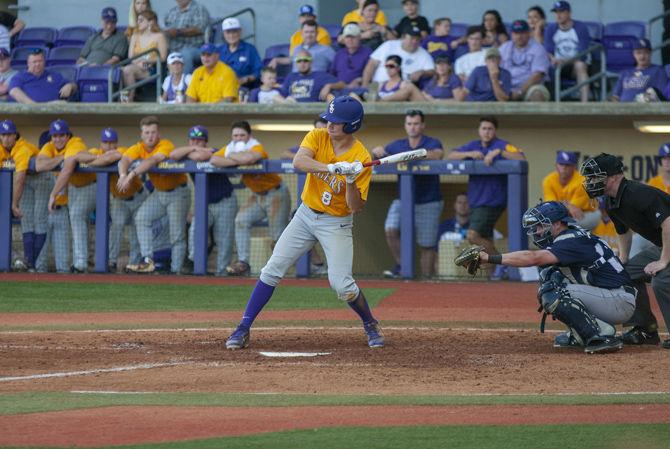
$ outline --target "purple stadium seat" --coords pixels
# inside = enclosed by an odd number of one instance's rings
[[[625,69],[636,67],[636,62],[633,56],[633,45],[637,42],[638,38],[633,36],[627,35],[620,36],[612,35],[604,35],[603,40],[607,61],[607,70],[609,71],[618,73]]]
[[[327,30],[330,36],[333,43],[337,43],[337,37],[341,31],[342,30],[342,26],[338,24],[322,24],[324,25],[320,25]]]
[[[664,66],[665,74],[666,72],[666,77],[670,78],[670,64],[668,64]]]
[[[603,34],[603,24],[599,22],[587,21],[582,22],[588,27],[589,35],[592,41],[601,42]]]
[[[223,44],[224,40],[221,22],[217,22],[220,20],[223,20],[223,18],[214,19],[214,21],[219,23],[212,25],[211,29],[210,38],[210,43],[212,43],[219,46]]]
[[[19,34],[14,43],[15,47],[33,47],[40,46],[49,47],[53,45],[57,33],[56,29],[48,27],[33,27],[29,28],[24,28]]]
[[[114,69],[110,66],[84,66],[79,68],[77,75],[77,80],[81,102],[108,102],[108,77],[110,70],[115,70],[112,79],[114,84],[118,83],[120,75],[118,69]]]
[[[95,34],[96,30],[92,27],[84,26],[74,26],[72,27],[66,27],[59,30],[56,38],[54,44],[56,47],[63,46],[83,46],[91,35]]]
[[[464,23],[452,23],[450,33],[448,33],[452,36],[459,37],[465,36],[468,28],[471,25]]]
[[[276,45],[270,46],[266,49],[263,61],[263,65],[265,66],[275,57],[290,56],[290,48],[289,44],[278,44]],[[277,80],[280,84],[284,79],[291,69],[291,64],[285,65],[277,65]]]
[[[36,49],[42,50],[45,54],[45,58],[48,58],[49,49],[40,45],[35,47],[17,47],[12,50],[11,59],[11,66],[16,69],[24,69],[27,64],[27,60],[29,55],[34,53]]]
[[[76,82],[77,72],[77,67],[74,65],[56,65],[48,67],[48,71],[56,72],[60,73],[67,81],[72,82]]]
[[[62,47],[55,47],[50,50],[46,61],[46,65],[50,67],[57,65],[71,65],[76,64],[77,60],[80,56],[82,47],[78,46],[64,46]]]
[[[467,44],[468,43],[460,43],[456,48],[454,52],[454,61],[460,57],[468,53],[469,52],[469,48]]]
[[[623,21],[619,22],[608,23],[604,26],[603,33],[604,36],[633,36],[639,39],[647,37],[646,23],[639,21]]]

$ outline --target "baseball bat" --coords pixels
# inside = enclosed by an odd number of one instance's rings
[[[369,162],[364,163],[363,166],[366,167],[403,162],[414,160],[426,158],[427,154],[427,150],[422,148],[414,150],[400,153],[392,155],[376,160]]]

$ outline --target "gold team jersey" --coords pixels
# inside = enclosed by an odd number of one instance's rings
[[[554,171],[545,177],[542,184],[543,188],[543,201],[567,201],[586,212],[594,211],[596,208],[595,202],[591,201],[583,187],[584,177],[576,171],[566,186],[560,184],[558,172]]]
[[[19,138],[15,143],[10,152],[0,144],[0,162],[10,159],[14,161],[15,167],[14,171],[18,173],[20,172],[27,171],[30,159],[39,153],[39,149],[34,145],[23,138]]]
[[[317,30],[317,43],[326,46],[331,46],[331,39],[330,35],[326,29],[318,25]],[[290,38],[290,53],[292,54],[296,46],[302,44],[303,40],[301,30],[297,30]]]
[[[238,97],[239,86],[237,76],[233,70],[225,63],[218,61],[210,74],[204,66],[199,67],[193,72],[191,81],[185,94],[200,103],[215,103],[219,102],[226,97],[232,97],[235,102]]]
[[[73,135],[68,141],[62,150],[58,151],[52,141],[47,142],[42,148],[38,154],[53,158],[58,156],[62,156],[66,157],[87,149],[86,145],[82,139]],[[74,172],[70,178],[69,183],[77,187],[82,187],[90,184],[95,181],[95,173],[80,173]],[[56,194],[56,205],[67,205],[67,194],[65,190]],[[53,173],[57,176],[58,172]]]
[[[118,191],[117,185],[118,179],[118,174],[115,173],[110,175],[110,192],[115,198],[124,199],[129,198],[139,191],[142,187],[142,180],[138,177],[134,177],[132,182],[130,186],[127,191],[123,192]],[[96,148],[92,148],[88,152],[97,156],[104,154],[104,150]],[[116,150],[123,155],[127,151],[127,147],[117,147]]]
[[[341,23],[343,26],[350,22],[354,22],[358,23],[363,21],[363,18],[359,12],[358,9],[354,9],[346,14],[343,18]],[[375,18],[375,22],[380,25],[385,26],[387,25],[387,19],[384,12],[382,10],[378,10],[377,14]]]
[[[301,197],[304,204],[312,209],[324,212],[334,216],[346,216],[352,214],[346,202],[346,179],[344,175],[335,175],[328,173],[308,173]],[[314,159],[325,164],[340,162],[353,162],[357,160],[363,163],[371,161],[370,155],[362,143],[356,138],[350,150],[336,157],[327,129],[314,129],[307,134],[300,145],[314,152]],[[364,202],[367,198],[372,174],[372,169],[365,167],[356,179],[355,183]]]
[[[255,193],[262,193],[279,186],[282,181],[281,177],[275,173],[270,173],[266,174],[244,174],[241,179],[244,185]],[[262,159],[268,159],[269,157],[262,144],[258,143],[250,148],[249,150],[260,154]],[[213,155],[221,156],[225,156],[227,147],[225,146],[218,151]]]
[[[658,175],[648,180],[647,184],[649,185],[667,193],[670,194],[670,185],[666,185],[663,180],[662,175]]]
[[[127,149],[123,156],[128,156],[131,160],[142,159],[147,159],[159,153],[164,155],[168,158],[174,147],[173,143],[166,139],[161,139],[151,151],[141,141]],[[149,177],[155,188],[160,191],[169,191],[187,183],[187,177],[185,173],[174,173],[166,174],[149,172]]]

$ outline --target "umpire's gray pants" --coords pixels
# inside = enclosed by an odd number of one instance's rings
[[[656,246],[652,246],[644,249],[629,260],[625,267],[634,282],[634,286],[638,289],[638,294],[635,312],[634,316],[625,324],[631,326],[639,326],[649,330],[653,330],[657,328],[657,322],[651,310],[649,298],[646,288],[646,282],[650,282],[658,303],[667,327],[670,329],[670,265],[661,271],[655,276],[650,278],[644,271],[645,266],[651,262],[659,260],[661,253],[661,248]]]
[[[49,196],[54,184],[54,178],[51,173],[43,172],[44,173],[30,174],[26,175],[23,193],[19,205],[23,215],[21,219],[21,228],[23,234],[33,232],[37,234],[46,234],[47,230],[48,210],[48,204]]]
[[[109,240],[109,263],[116,263],[119,255],[121,242],[125,226],[128,225],[129,255],[129,264],[136,264],[140,262],[141,257],[139,243],[137,235],[135,215],[137,211],[146,199],[149,194],[144,190],[140,193],[135,193],[131,199],[122,199],[112,196],[110,202],[110,214],[111,220]]]
[[[237,198],[233,192],[230,197],[221,199],[218,203],[212,203],[208,205],[208,228],[213,227],[214,238],[217,248],[217,274],[221,275],[226,273],[226,266],[231,264],[233,245],[235,233],[235,219],[238,209]],[[194,253],[196,221],[195,216],[189,229],[189,238],[188,243],[189,252],[188,257],[192,262],[194,259]]]
[[[66,273],[70,272],[70,228],[68,206],[62,206],[48,214],[47,223],[47,237],[43,247],[36,259],[36,270],[39,272],[48,272],[48,255],[50,243],[53,247],[53,251],[57,273]]]
[[[153,221],[168,213],[170,242],[172,247],[171,262],[171,271],[178,274],[181,270],[187,250],[186,231],[186,217],[190,207],[191,197],[190,188],[185,184],[171,191],[164,191],[154,190],[142,204],[137,212],[136,221],[137,233],[142,257],[152,258],[154,250],[153,239]]]
[[[317,214],[302,203],[280,237],[268,262],[261,271],[260,280],[268,285],[276,286],[284,276],[286,272],[297,260],[301,256],[311,249],[317,241],[322,245],[327,262],[329,283],[341,300],[350,301],[355,299],[359,293],[359,289],[352,275],[353,251],[353,215],[338,217],[326,214]]]
[[[96,183],[94,182],[86,186],[78,187],[69,184],[68,191],[68,206],[72,231],[73,260],[73,264],[76,269],[84,271],[88,268],[88,226],[90,213],[95,210],[96,202]]]

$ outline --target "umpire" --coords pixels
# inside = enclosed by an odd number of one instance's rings
[[[635,313],[625,325],[633,327],[623,334],[624,343],[634,345],[650,344],[655,345],[659,343],[658,327],[656,318],[651,311],[645,283],[650,281],[666,325],[670,327],[670,240],[670,195],[656,188],[624,178],[622,161],[612,155],[603,153],[595,157],[587,159],[581,166],[581,174],[585,177],[584,188],[591,198],[606,196],[606,209],[614,224],[619,237],[620,258],[638,291]],[[654,244],[628,260],[633,230]],[[662,343],[663,348],[670,349],[670,338]]]

